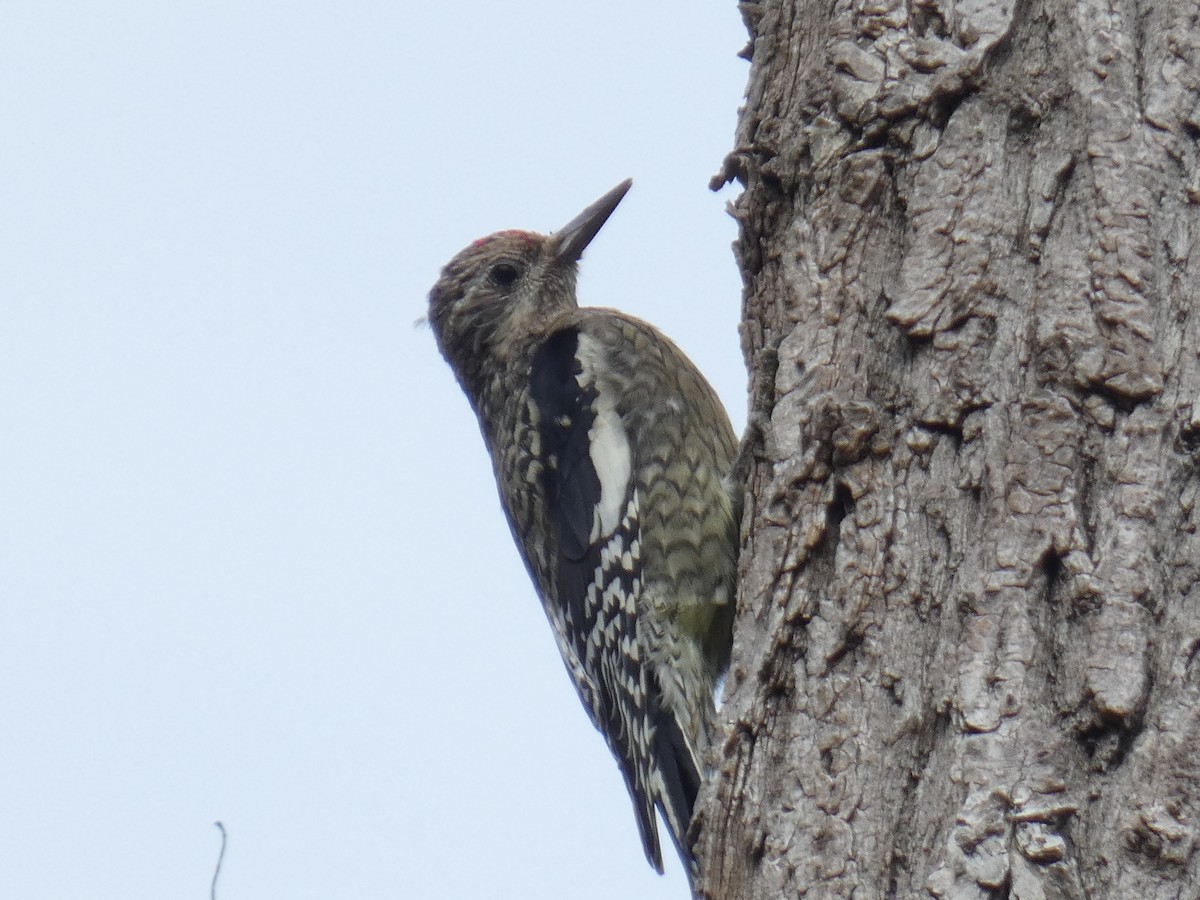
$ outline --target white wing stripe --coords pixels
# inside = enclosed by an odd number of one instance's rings
[[[590,458],[600,483],[601,495],[594,517],[590,539],[593,543],[612,534],[619,524],[630,482],[632,458],[629,441],[612,398],[595,382],[596,361],[602,352],[600,345],[587,334],[579,334],[577,353],[582,367],[577,379],[582,389],[593,388],[597,393],[594,409],[594,421],[588,433]]]

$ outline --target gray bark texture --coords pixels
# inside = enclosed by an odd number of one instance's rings
[[[751,416],[762,437],[749,469],[735,645],[711,779],[697,807],[698,896],[713,898],[1200,898],[1200,510],[1200,7],[1195,0],[768,0],[741,5],[749,31],[750,80],[735,147],[717,181],[740,180],[738,257],[745,276],[744,347],[755,382]]]

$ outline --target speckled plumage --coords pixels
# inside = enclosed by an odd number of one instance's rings
[[[605,736],[630,791],[647,858],[660,872],[663,868],[653,807],[660,807],[683,860],[691,863],[686,834],[707,754],[715,685],[728,662],[738,533],[727,478],[737,446],[728,418],[711,387],[676,346],[647,323],[612,309],[578,308],[575,294],[576,260],[629,187],[625,182],[552,237],[509,230],[475,242],[449,262],[431,293],[429,319],[439,344],[478,416],[510,525],[552,624],[565,664],[594,723]]]

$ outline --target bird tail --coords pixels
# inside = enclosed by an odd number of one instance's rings
[[[659,706],[653,714],[654,733],[654,757],[657,780],[657,800],[680,858],[690,875],[693,863],[688,831],[702,779],[703,763],[703,747],[686,735],[677,719],[670,711]],[[701,740],[708,736],[703,734],[696,737]]]
[[[644,851],[649,864],[661,875],[664,871],[653,796],[649,785],[637,785],[635,774],[623,764],[621,767],[634,808],[635,816]]]

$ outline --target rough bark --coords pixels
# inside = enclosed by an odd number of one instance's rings
[[[745,278],[744,340],[763,437],[748,483],[739,614],[716,767],[698,811],[699,895],[713,898],[860,897],[1180,898],[1200,896],[1200,537],[1200,286],[1200,6],[1193,0],[770,0],[741,6],[751,37],[748,99],[722,180],[740,180],[738,254]]]

